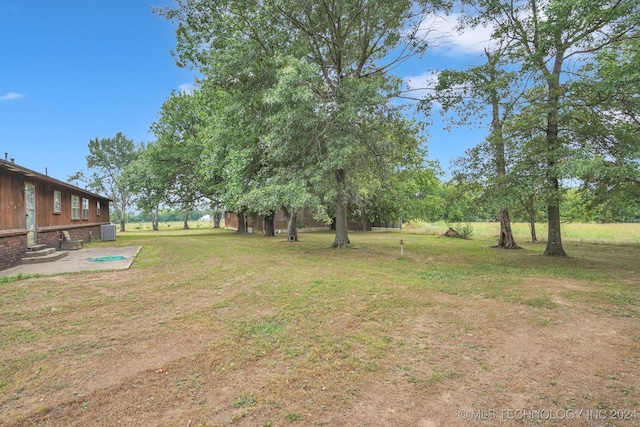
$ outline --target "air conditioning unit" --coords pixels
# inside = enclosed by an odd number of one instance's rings
[[[101,225],[101,240],[104,241],[115,241],[116,239],[116,225],[112,224],[108,224],[110,225]]]

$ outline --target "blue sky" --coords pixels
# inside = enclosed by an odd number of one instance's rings
[[[193,72],[177,67],[170,53],[175,46],[174,25],[152,13],[152,6],[172,5],[171,0],[159,0],[155,4],[145,0],[0,0],[0,155],[4,160],[5,152],[20,165],[64,181],[74,172],[86,169],[89,139],[113,137],[119,131],[137,143],[153,141],[149,129],[163,102],[173,90],[180,90],[193,82]],[[436,49],[421,61],[411,60],[397,70],[416,87],[429,80],[429,69],[470,65],[477,61],[480,53],[478,42],[484,35],[468,33]],[[463,154],[465,149],[480,141],[485,131],[461,129],[451,133],[443,132],[440,120],[436,117],[435,125],[430,128],[429,158],[440,162],[446,170],[450,160]],[[448,23],[440,23],[444,29],[454,21],[451,17]]]
[[[193,81],[192,71],[177,68],[169,52],[175,47],[174,27],[171,23],[153,14],[148,0],[0,0],[0,155],[4,159],[5,152],[20,165],[42,173],[47,169],[50,176],[64,181],[76,171],[86,169],[89,139],[111,137],[120,131],[137,143],[152,141],[154,136],[147,132],[162,104],[172,91]]]

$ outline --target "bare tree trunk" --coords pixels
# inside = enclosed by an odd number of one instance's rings
[[[548,217],[548,233],[547,244],[543,255],[551,256],[566,257],[566,254],[563,248],[561,237],[561,232],[560,209],[558,200],[559,196],[559,181],[556,177],[551,179],[554,194],[553,201],[548,203],[547,209]],[[549,163],[554,163],[548,168],[552,169],[555,164],[555,159]]]
[[[298,229],[297,222],[299,211],[295,210],[290,210],[284,207],[282,209],[284,216],[287,221],[287,240],[290,242],[298,242]]]
[[[159,220],[158,209],[154,209],[151,213],[152,230],[154,231],[158,231],[159,227]]]
[[[189,229],[188,220],[189,214],[189,210],[185,210],[184,212],[183,229]]]
[[[562,245],[560,227],[560,211],[559,207],[550,205],[548,208],[548,237],[547,244],[544,255],[565,257],[566,255]]]
[[[535,224],[535,217],[531,218],[530,219],[530,228],[531,240],[532,242],[536,242],[538,241],[537,238]]]
[[[505,146],[502,129],[502,123],[500,117],[500,106],[498,94],[496,89],[492,87],[491,92],[492,116],[492,121],[491,125],[492,131],[492,138],[494,146],[494,159],[499,183],[497,184],[502,194],[506,191],[502,178],[506,175],[506,169]],[[496,247],[504,249],[519,249],[519,247],[515,242],[512,232],[509,212],[508,207],[504,206],[500,211],[500,236]],[[487,57],[490,68],[490,76],[492,84],[496,79],[496,64],[500,56],[500,53],[491,54],[486,48],[485,53]]]
[[[531,238],[531,242],[537,242],[536,228],[535,223],[536,219],[536,215],[535,200],[532,194],[526,201],[521,199],[521,202],[523,206],[528,215]]]
[[[372,229],[372,224],[365,207],[361,207],[361,225],[362,231],[371,231]]]
[[[530,200],[530,204],[528,207],[529,222],[530,226],[531,241],[533,242],[537,242],[536,225],[535,226],[536,216],[535,205],[533,196],[531,196]]]
[[[126,204],[124,199],[123,197],[121,201],[120,212],[120,232],[124,232],[125,231],[126,217]]]
[[[220,211],[214,211],[213,216],[213,224],[214,222],[213,228],[215,229],[219,229],[222,217],[222,212]]]
[[[551,198],[548,202],[548,234],[547,245],[543,255],[565,257],[566,255],[562,245],[561,236],[560,207],[560,190],[559,181],[556,169],[559,160],[557,152],[562,145],[558,138],[558,125],[560,84],[559,80],[560,76],[560,71],[562,62],[557,57],[554,67],[554,71],[552,75],[548,77],[548,89],[549,95],[547,103],[548,110],[547,117],[546,142],[547,158],[547,177],[553,194]]]
[[[238,234],[242,234],[246,233],[246,219],[244,213],[237,213],[238,223],[237,229],[236,232]]]
[[[502,209],[500,212],[500,221],[501,227],[500,236],[496,247],[504,249],[520,249],[520,247],[516,244],[512,234],[510,218],[509,211],[508,209]]]
[[[350,244],[348,235],[347,218],[347,211],[346,176],[346,170],[342,169],[336,171],[336,182],[338,189],[338,193],[336,199],[336,206],[335,237],[333,247],[338,248],[347,248]]]
[[[275,219],[275,214],[276,213],[272,212],[270,214],[264,217],[264,233],[265,237],[274,237],[275,235],[275,227],[274,223]]]

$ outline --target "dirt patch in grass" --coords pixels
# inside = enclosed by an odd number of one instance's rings
[[[439,265],[462,271],[458,276],[427,269],[434,251],[413,251],[411,260],[400,260],[395,253],[377,250],[378,240],[394,242],[397,236],[359,237],[360,251],[331,251],[320,237],[305,237],[297,247],[266,239],[244,239],[244,246],[235,248],[233,236],[203,236],[201,259],[189,252],[190,264],[166,247],[141,254],[143,267],[126,271],[34,278],[0,285],[2,341],[0,345],[0,424],[10,426],[111,426],[115,425],[164,426],[278,426],[282,425],[417,426],[561,425],[582,426],[640,426],[640,331],[635,277],[621,271],[609,280],[579,279],[555,275],[519,276],[517,270],[494,279],[509,284],[498,289],[459,253],[453,254],[454,264],[446,265],[446,255],[438,255]],[[164,252],[178,261],[167,268],[168,260],[143,258]],[[535,255],[522,250],[522,260]]]

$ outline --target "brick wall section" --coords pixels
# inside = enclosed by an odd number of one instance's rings
[[[0,233],[0,270],[4,270],[21,264],[21,260],[25,255],[28,249],[26,231],[21,230],[13,232],[9,231]],[[37,244],[41,244],[49,248],[61,249],[61,245],[62,231],[67,230],[72,236],[81,238],[85,242],[90,242],[92,239],[97,240],[101,240],[101,224],[96,225],[89,225],[85,227],[45,228],[41,228],[37,230]]]
[[[74,238],[81,238],[85,243],[94,240],[101,240],[101,225],[90,225],[92,226],[70,228],[51,230],[39,230],[37,239],[39,244],[44,244],[48,247],[53,247],[57,250],[61,250],[61,246],[62,232],[66,230]]]
[[[45,245],[48,248],[55,248],[56,250],[60,250],[60,240],[62,235],[60,231],[39,231],[37,235],[37,243]]]
[[[101,225],[93,225],[95,226],[90,226],[82,228],[70,230],[71,234],[76,236],[81,237],[84,242],[89,242],[93,240],[101,240]]]
[[[14,235],[6,235],[0,238],[0,252],[2,255],[0,258],[0,271],[20,264],[22,259],[27,251],[27,241],[26,232]]]

